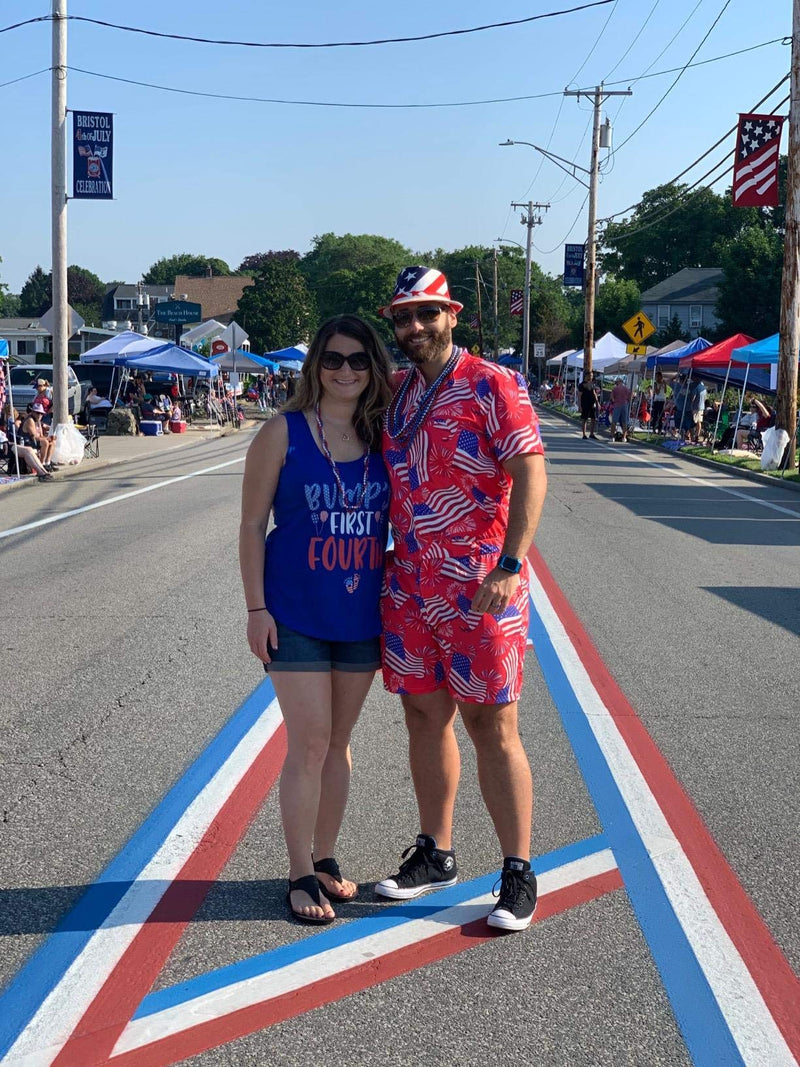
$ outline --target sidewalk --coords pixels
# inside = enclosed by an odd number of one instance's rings
[[[237,430],[229,426],[221,427],[202,422],[195,423],[182,434],[170,433],[155,437],[141,436],[109,436],[104,434],[99,436],[99,458],[85,458],[80,464],[60,468],[53,472],[53,482],[76,474],[91,473],[104,467],[172,452],[177,449],[201,442],[221,437],[239,435],[243,430],[258,424],[256,419],[246,418]],[[49,483],[40,483],[34,474],[17,480],[0,477],[0,495],[7,491],[23,487],[41,485],[44,490]]]

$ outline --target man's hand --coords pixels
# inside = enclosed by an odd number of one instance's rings
[[[493,615],[499,615],[503,613],[515,595],[520,579],[519,574],[512,574],[498,567],[496,567],[487,574],[476,592],[471,605],[471,610],[480,613],[489,613]]]

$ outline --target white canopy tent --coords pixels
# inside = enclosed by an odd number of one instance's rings
[[[179,342],[182,347],[192,348],[196,344],[200,344],[207,340],[213,340],[220,336],[224,332],[226,328],[224,324],[215,319],[210,319],[184,332],[180,337]]]
[[[592,356],[592,365],[593,369],[600,371],[624,358],[626,354],[626,344],[608,331],[594,345]],[[572,368],[582,368],[584,364],[584,350],[577,350],[566,356],[566,366]]]
[[[122,331],[93,348],[88,350],[80,355],[79,362],[87,364],[111,364],[122,365],[127,357],[139,356],[163,346],[165,342],[163,338],[152,338],[133,331]]]
[[[570,349],[550,358],[545,362],[549,366],[560,366],[565,358],[573,354],[578,350],[574,349]]]

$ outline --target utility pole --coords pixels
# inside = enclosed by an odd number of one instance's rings
[[[52,200],[51,209],[53,335],[52,340],[53,388],[53,413],[52,430],[68,421],[67,373],[68,343],[70,331],[67,286],[67,204],[66,171],[67,73],[67,0],[53,0],[52,7],[53,22],[52,26],[51,169]]]
[[[493,356],[495,363],[499,357],[499,328],[498,305],[498,274],[497,249],[493,247],[493,302],[494,324],[494,337]]]
[[[592,369],[592,362],[594,342],[594,319],[596,288],[596,244],[597,192],[599,173],[599,161],[601,110],[604,100],[612,96],[632,96],[632,91],[605,91],[602,84],[593,90],[564,90],[564,96],[585,96],[593,100],[594,109],[589,192],[589,211],[586,270],[584,282],[585,308],[583,370],[584,379]]]
[[[480,350],[481,356],[483,356],[483,339],[482,316],[482,304],[479,268],[478,260],[475,260],[475,280],[477,303],[478,331],[478,343]]]
[[[800,0],[793,0],[793,26],[790,95],[788,167],[781,301],[776,426],[788,432],[791,445],[792,467],[797,420],[798,354],[800,343]]]
[[[521,220],[522,224],[527,226],[526,256],[524,290],[522,360],[522,373],[527,383],[529,368],[530,329],[530,299],[531,277],[532,239],[533,227],[542,223],[542,217],[534,214],[534,210],[549,210],[550,204],[541,204],[528,201],[527,204],[512,202],[512,208],[521,208],[526,209],[527,213],[522,215]]]

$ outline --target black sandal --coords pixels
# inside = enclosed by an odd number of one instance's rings
[[[316,906],[322,907],[320,896],[320,885],[314,875],[307,875],[294,881],[289,880],[288,884],[287,901],[291,914],[296,921],[311,925],[329,925],[335,920],[335,916],[325,916],[321,917],[306,915],[301,912],[296,911],[291,902],[291,892],[296,891],[305,892]]]
[[[325,874],[334,880],[340,883],[343,881],[341,871],[335,858],[331,857],[312,862],[315,870],[313,871]],[[358,889],[352,894],[348,895],[339,894],[331,891],[322,881],[318,879],[319,886],[330,900],[341,903],[352,901],[358,896]]]

